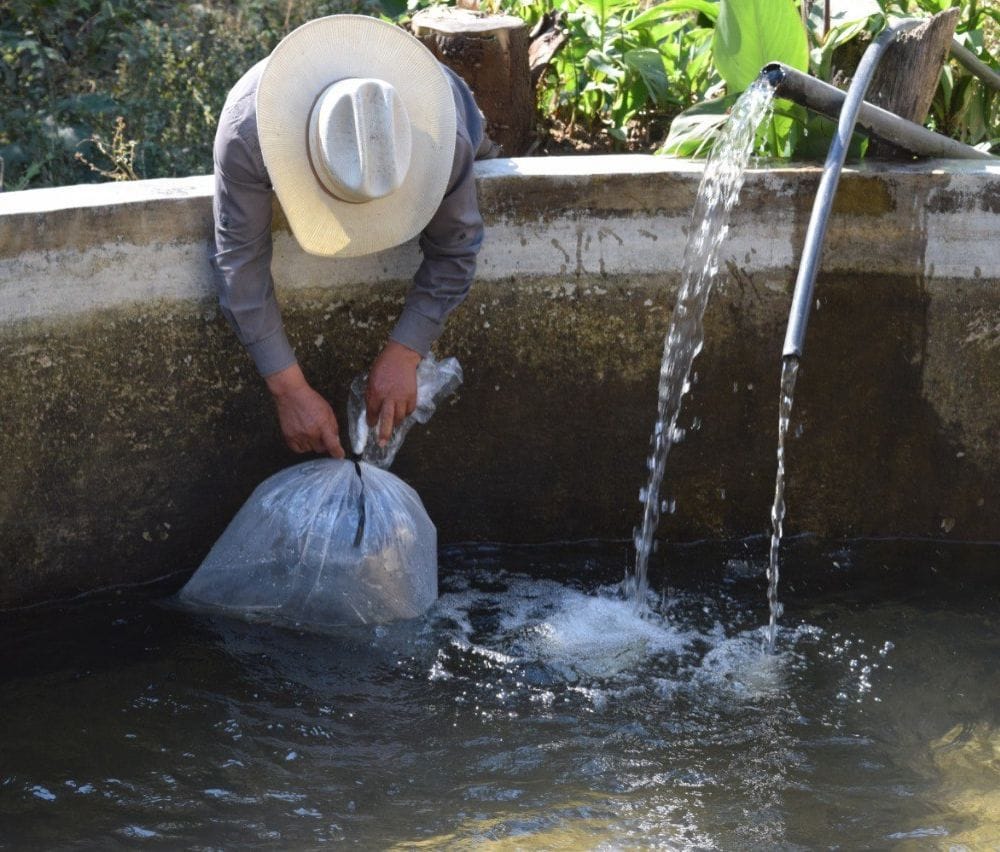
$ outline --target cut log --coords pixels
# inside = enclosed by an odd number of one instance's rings
[[[913,122],[921,123],[925,120],[937,88],[942,66],[947,59],[959,14],[957,7],[936,14],[925,23],[899,36],[887,50],[873,78],[866,100]],[[910,159],[911,155],[886,142],[873,139],[869,145],[868,156],[877,158]]]
[[[486,133],[500,145],[505,156],[518,156],[528,149],[534,132],[535,100],[528,59],[529,37],[527,26],[520,18],[504,15],[492,15],[454,7],[433,7],[414,14],[411,26],[413,32],[441,62],[451,68],[469,84],[486,119]]]

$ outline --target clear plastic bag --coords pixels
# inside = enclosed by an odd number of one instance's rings
[[[437,554],[436,531],[415,491],[395,475],[364,463],[321,458],[291,467],[267,479],[254,491],[178,596],[181,602],[197,609],[218,611],[246,618],[316,629],[349,625],[383,623],[420,616],[437,598]]]
[[[431,354],[422,359],[416,370],[417,388],[417,400],[415,409],[392,433],[385,447],[380,447],[378,443],[378,425],[368,428],[365,398],[368,374],[363,372],[353,380],[348,401],[348,423],[352,448],[355,454],[366,462],[383,469],[389,469],[408,431],[414,423],[426,424],[442,400],[454,392],[463,380],[462,368],[456,358],[450,357],[437,362]]]

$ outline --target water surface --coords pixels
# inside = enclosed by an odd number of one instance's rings
[[[454,549],[443,554],[441,599],[428,616],[413,623],[323,636],[189,615],[126,593],[63,608],[4,615],[0,745],[0,848],[319,848],[336,841],[366,848],[624,849],[859,848],[989,848],[1000,840],[1000,650],[998,546],[873,542],[842,546],[796,538],[784,546],[784,616],[777,632],[777,655],[767,656],[766,540],[727,545],[673,546],[651,567],[650,613],[643,619],[620,591],[632,548],[623,544],[524,549]]]

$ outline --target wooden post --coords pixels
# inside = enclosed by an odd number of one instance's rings
[[[519,156],[528,149],[534,132],[535,100],[529,67],[529,35],[527,26],[520,18],[504,15],[490,15],[463,8],[438,6],[418,12],[412,19],[412,31],[434,54],[439,60],[457,73],[467,82],[487,120],[486,133],[501,146],[503,156]]]
[[[924,123],[937,87],[942,65],[947,59],[959,14],[958,8],[952,8],[935,15],[926,22],[899,36],[887,50],[872,81],[866,100],[913,122]],[[878,158],[910,159],[911,155],[886,142],[873,139],[869,145],[868,156]]]

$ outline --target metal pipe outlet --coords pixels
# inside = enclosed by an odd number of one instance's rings
[[[917,156],[960,159],[995,159],[992,155],[937,133],[863,100],[857,114],[856,126],[866,133],[893,144]],[[837,122],[849,94],[809,75],[781,63],[771,63],[761,70],[775,88],[778,96],[791,100]]]

